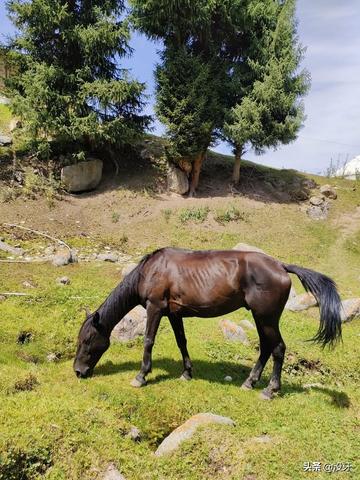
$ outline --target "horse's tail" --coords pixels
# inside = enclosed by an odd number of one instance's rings
[[[317,334],[311,340],[321,344],[323,347],[327,345],[334,346],[341,337],[341,317],[340,313],[341,307],[341,301],[334,281],[327,276],[309,269],[304,268],[294,265],[283,264],[284,269],[289,273],[293,273],[297,275],[306,291],[310,291],[314,296],[319,304],[320,312],[320,325]]]

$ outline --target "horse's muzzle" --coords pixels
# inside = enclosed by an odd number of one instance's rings
[[[91,369],[88,367],[82,370],[78,369],[75,369],[75,373],[78,378],[87,378],[91,376],[92,374],[92,369]]]

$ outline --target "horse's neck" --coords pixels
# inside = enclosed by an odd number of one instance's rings
[[[139,296],[133,287],[122,282],[118,285],[99,308],[98,311],[100,315],[101,322],[109,333],[110,334],[113,329],[132,308],[139,304]]]

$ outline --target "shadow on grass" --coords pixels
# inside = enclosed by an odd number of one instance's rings
[[[194,360],[193,374],[195,379],[201,379],[212,383],[229,384],[224,378],[229,374],[232,378],[232,385],[240,386],[249,375],[251,368],[245,365],[232,362],[211,362],[203,360]],[[350,404],[350,400],[348,396],[345,392],[332,389],[325,386],[314,386],[310,388],[305,388],[298,384],[293,384],[288,382],[284,382],[279,397],[284,397],[295,394],[306,394],[313,390],[323,393],[329,397],[332,404],[338,408],[349,408]],[[165,371],[167,373],[162,373],[155,376],[149,374],[148,379],[148,385],[157,384],[171,379],[180,377],[182,370],[182,362],[167,358],[153,360],[153,368]],[[124,372],[133,371],[135,376],[139,370],[141,364],[138,361],[126,362],[119,364],[115,364],[108,360],[95,369],[94,376],[106,376]],[[266,376],[259,381],[254,390],[260,390],[266,387],[269,378]]]

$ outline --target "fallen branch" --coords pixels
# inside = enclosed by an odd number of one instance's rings
[[[47,263],[48,261],[48,259],[38,260],[5,260],[1,259],[0,262],[1,263],[12,263],[31,264],[36,264]]]
[[[43,232],[42,232],[25,227],[20,225],[7,223],[3,223],[3,225],[8,227],[15,228],[23,229],[23,230],[31,232],[37,235],[45,237],[62,245],[69,249],[70,253],[71,251],[71,247],[63,241],[55,237],[53,237]]]
[[[16,292],[0,292],[0,296],[32,296],[32,294]]]

